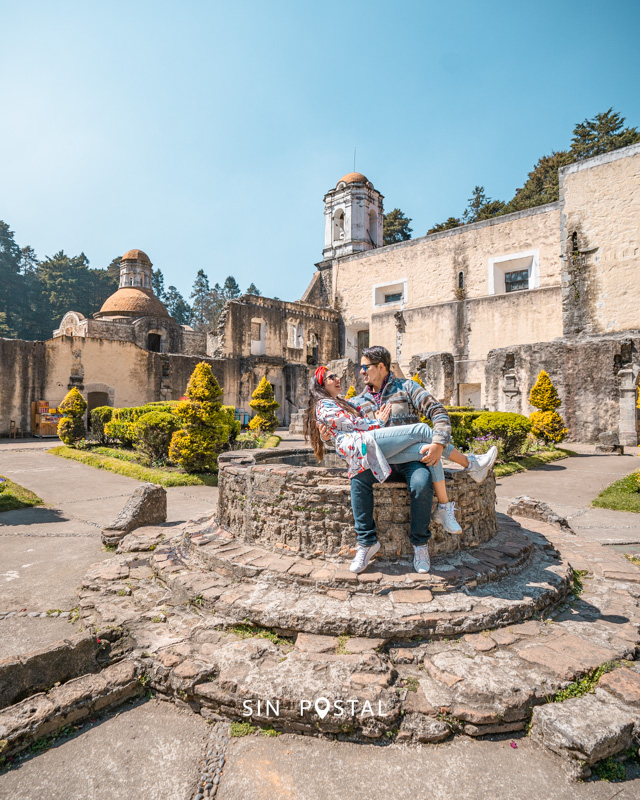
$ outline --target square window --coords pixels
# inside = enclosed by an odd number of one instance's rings
[[[377,308],[392,304],[396,304],[407,303],[407,279],[401,279],[391,283],[373,286],[373,307]]]
[[[514,271],[505,273],[505,290],[507,293],[517,291],[525,290],[529,288],[529,272],[526,268],[525,270]]]
[[[402,292],[395,293],[385,294],[384,301],[385,303],[389,303],[400,302],[403,296]]]

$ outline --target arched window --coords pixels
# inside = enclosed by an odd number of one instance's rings
[[[465,272],[461,271],[458,274],[458,285],[457,289],[464,290],[464,273]]]
[[[344,212],[342,209],[338,209],[334,216],[334,233],[333,238],[336,242],[344,240],[345,236],[345,231],[344,226],[345,222],[344,217]]]
[[[375,247],[379,246],[378,245],[377,230],[378,232],[377,218],[377,214],[372,208],[369,212],[369,225],[368,227],[369,243]]]
[[[575,230],[572,234],[572,250],[575,254],[579,250],[578,235],[576,231]]]

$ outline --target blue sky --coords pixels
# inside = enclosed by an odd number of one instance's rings
[[[609,5],[591,0],[542,0],[534,4],[506,2],[360,2],[324,3],[242,0],[234,2],[49,2],[0,2],[3,43],[0,53],[3,97],[0,131],[0,215],[14,231],[19,245],[32,245],[40,258],[62,249],[72,255],[85,251],[93,267],[102,267],[129,248],[141,248],[187,298],[198,269],[204,268],[213,283],[233,274],[244,290],[252,280],[267,295],[299,299],[312,275],[323,246],[323,196],[353,165],[353,150],[357,147],[356,165],[385,196],[385,209],[399,207],[413,220],[414,238],[448,216],[460,214],[474,186],[481,183],[492,198],[509,199],[541,155],[569,146],[573,124],[613,106],[633,125],[640,125],[637,44],[640,2],[625,0]]]

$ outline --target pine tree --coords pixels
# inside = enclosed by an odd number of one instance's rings
[[[459,218],[451,216],[445,222],[436,224],[426,232],[428,235],[434,233],[451,229],[462,226],[463,224],[462,220]]]
[[[251,294],[257,296],[261,296],[261,292],[260,291],[255,285],[252,281],[245,293],[247,294]]]
[[[211,300],[210,294],[211,292],[209,280],[204,270],[200,269],[197,274],[190,297],[191,301],[191,323],[195,330],[206,330],[209,326],[210,322]]]
[[[411,234],[413,229],[408,226],[412,220],[406,217],[400,209],[396,208],[383,216],[383,244],[388,245],[411,239]]]
[[[640,132],[635,128],[624,127],[625,118],[610,108],[608,110],[578,124],[574,127],[571,152],[575,159],[580,160],[602,154],[640,141]]]
[[[274,398],[273,388],[267,380],[265,375],[262,379],[253,393],[252,398],[249,404],[251,408],[255,410],[256,414],[249,424],[249,429],[265,433],[273,433],[278,425],[278,421],[274,413],[276,408],[280,405]]]
[[[228,300],[237,298],[241,295],[241,291],[239,286],[235,278],[231,275],[226,278],[224,285],[222,289],[222,293],[225,301]]]
[[[173,286],[169,286],[166,292],[164,302],[169,313],[180,325],[186,325],[190,323],[191,315],[191,308],[177,289]]]
[[[152,270],[152,287],[155,294],[163,303],[166,302],[166,293],[164,285],[164,277],[162,271],[158,268]]]

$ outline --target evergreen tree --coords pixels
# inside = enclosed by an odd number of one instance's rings
[[[166,294],[164,286],[164,277],[162,271],[158,268],[152,270],[152,287],[155,294],[163,303],[166,303]]]
[[[346,394],[345,395],[345,399],[349,399],[356,396],[358,394],[357,393],[354,386],[350,385]]]
[[[173,286],[169,286],[166,292],[164,301],[170,316],[174,318],[180,325],[190,324],[191,314],[191,308],[177,289]]]
[[[239,286],[236,280],[233,276],[228,276],[225,281],[222,291],[225,301],[231,299],[235,299],[241,295],[241,291]]]
[[[249,404],[251,408],[255,410],[256,414],[249,424],[249,428],[254,431],[264,433],[273,433],[278,425],[278,421],[274,413],[276,408],[280,405],[274,398],[273,388],[264,375],[252,395],[252,399]]]
[[[553,152],[550,156],[544,156],[540,158],[530,173],[523,187],[517,189],[514,198],[507,204],[506,211],[508,213],[527,209],[533,207],[557,201],[559,196],[559,186],[558,169],[570,163],[574,160],[570,152],[564,151]]]
[[[468,201],[468,205],[463,214],[463,219],[466,224],[491,218],[498,215],[503,212],[505,205],[502,201],[495,201],[487,196],[483,186],[475,186],[473,192],[472,196]]]
[[[437,224],[428,230],[426,234],[430,234],[451,229],[462,226],[463,224],[462,220],[459,218],[451,216],[445,222]]]
[[[408,226],[412,220],[406,217],[400,209],[396,208],[383,216],[383,244],[388,245],[411,239],[411,234],[413,229]]]
[[[530,404],[542,411],[552,411],[561,406],[562,402],[547,372],[543,369],[538,376],[536,382],[530,391],[529,400]]]
[[[59,438],[68,446],[74,446],[78,440],[83,439],[86,435],[86,430],[83,416],[87,407],[87,403],[77,388],[73,387],[67,394],[59,406],[59,410],[63,415],[62,419],[59,421],[57,430]]]
[[[211,308],[210,286],[208,278],[204,270],[200,269],[197,274],[190,297],[191,301],[191,324],[195,329],[200,331],[208,329],[209,325]]]
[[[261,294],[260,290],[256,287],[254,283],[252,282],[247,289],[245,293],[248,294],[256,295],[257,296],[261,296]]]
[[[591,119],[586,119],[574,127],[571,149],[571,153],[576,161],[602,154],[640,141],[640,132],[635,128],[624,127],[625,119],[611,107],[606,111],[597,115]]]
[[[4,314],[4,325],[7,338],[16,338],[20,325],[20,293],[21,283],[19,274],[21,253],[19,247],[15,241],[14,234],[5,222],[0,221],[0,313]]]
[[[532,434],[548,443],[559,443],[565,438],[568,432],[563,419],[556,410],[562,403],[557,391],[553,385],[547,372],[542,370],[530,392],[529,399],[530,404],[539,409],[530,415],[531,429]]]

